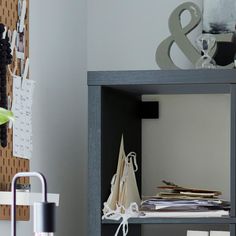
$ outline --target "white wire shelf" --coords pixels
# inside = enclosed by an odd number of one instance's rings
[[[42,201],[42,195],[41,193],[25,192],[19,192],[21,191],[17,192],[16,203],[17,205],[26,206],[30,206],[34,204],[34,202],[38,202]],[[0,205],[11,205],[12,199],[12,193],[10,192],[4,192],[0,191]],[[56,203],[56,206],[59,206],[59,201],[60,195],[58,194],[52,194],[50,193],[46,196],[48,196],[48,202],[52,202]]]

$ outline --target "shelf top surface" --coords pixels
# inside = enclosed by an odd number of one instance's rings
[[[88,86],[105,86],[128,85],[173,85],[196,84],[236,84],[236,70],[232,69],[209,69],[205,70],[155,70],[117,71],[88,71]]]
[[[217,217],[193,218],[162,218],[156,217],[158,218],[130,218],[129,221],[130,224],[235,224],[236,222],[236,218],[232,217]],[[117,224],[121,222],[122,221],[107,220],[103,220],[102,223],[105,224]]]

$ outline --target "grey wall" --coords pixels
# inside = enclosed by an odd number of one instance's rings
[[[87,133],[87,97],[86,74],[86,0],[41,0],[39,1],[31,1],[30,11],[30,49],[31,65],[30,70],[31,78],[37,81],[34,100],[33,119],[33,135],[34,149],[33,158],[31,161],[31,170],[37,170],[45,173],[48,180],[49,192],[61,193],[61,204],[58,210],[57,236],[74,235],[86,235],[86,226],[85,222],[86,214],[86,187]],[[33,231],[31,222],[25,223],[18,223],[18,235],[31,236]],[[0,222],[0,234],[5,236],[10,235],[10,227],[9,222]],[[32,183],[37,186],[37,182],[33,181]]]

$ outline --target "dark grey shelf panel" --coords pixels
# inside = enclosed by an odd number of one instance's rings
[[[88,71],[88,86],[99,86],[122,85],[158,85],[195,84],[236,84],[236,70],[228,69],[217,69],[213,70],[151,70],[129,71]]]
[[[127,221],[131,224],[232,224],[236,223],[236,218],[224,217],[218,218],[132,218]],[[104,220],[103,219],[102,224],[119,224],[120,222],[121,221],[108,220]]]
[[[141,178],[142,175],[141,170],[142,158],[141,153],[142,133],[141,118],[139,110],[143,94],[191,94],[226,93],[230,96],[231,104],[230,118],[231,122],[230,157],[230,187],[231,213],[232,217],[212,218],[133,218],[129,220],[129,236],[141,236],[141,224],[148,224],[229,224],[230,236],[236,236],[236,147],[236,70],[174,70],[170,71],[160,70],[150,71],[94,71],[88,72],[89,114],[89,168],[88,172],[89,198],[88,223],[89,221],[88,236],[107,236],[114,235],[119,222],[108,220],[101,221],[101,207],[109,195],[110,191],[110,181],[116,170],[117,156],[121,135],[125,133],[125,145],[128,151],[136,150],[138,158],[139,170],[136,177],[140,193],[142,193]]]

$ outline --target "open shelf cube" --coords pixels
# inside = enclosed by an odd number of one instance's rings
[[[141,181],[141,162],[141,142],[142,136],[141,132],[142,108],[142,100],[141,98],[143,94],[230,94],[230,137],[230,192],[231,208],[230,217],[214,218],[135,218],[129,220],[130,224],[129,236],[137,236],[141,235],[141,224],[229,224],[230,228],[231,236],[236,236],[236,190],[235,186],[236,180],[236,151],[235,147],[236,137],[236,70],[172,70],[170,71],[126,71],[88,72],[89,100],[89,178],[88,187],[89,191],[88,195],[89,209],[88,219],[89,223],[89,236],[106,236],[114,234],[118,222],[101,220],[103,204],[109,195],[110,191],[110,182],[116,169],[120,140],[122,133],[125,133],[125,147],[127,152],[135,150],[137,154],[139,170],[136,176],[140,193],[142,192]]]

